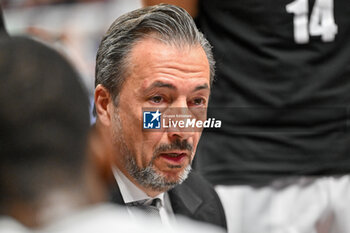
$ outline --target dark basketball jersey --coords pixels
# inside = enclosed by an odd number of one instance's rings
[[[200,12],[197,21],[200,28],[214,47],[214,54],[217,64],[216,81],[213,86],[210,104],[209,115],[222,120],[222,128],[213,132],[203,133],[196,160],[197,169],[215,184],[265,183],[277,178],[290,175],[325,175],[346,173],[350,172],[350,130],[347,126],[348,116],[348,107],[350,100],[350,0],[204,0],[200,4]]]

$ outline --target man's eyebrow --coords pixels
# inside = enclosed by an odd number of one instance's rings
[[[160,82],[162,81],[157,81],[153,83],[148,87],[147,87],[145,91],[147,92],[148,91],[154,88],[158,87],[163,88],[167,88],[175,90],[177,88],[173,85],[168,83]]]
[[[203,89],[209,89],[209,88],[208,84],[202,84],[204,85],[200,85],[194,88],[195,89],[191,92],[195,92]]]

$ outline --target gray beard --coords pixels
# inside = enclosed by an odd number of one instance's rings
[[[123,130],[121,122],[119,116],[117,109],[113,115],[114,121],[117,124],[113,127],[112,134],[113,142],[119,144],[120,152],[123,157],[124,166],[129,175],[135,179],[137,183],[146,188],[149,188],[155,191],[166,191],[171,189],[186,180],[192,168],[190,164],[186,167],[182,173],[176,181],[171,182],[166,179],[166,177],[156,172],[156,171],[153,167],[153,162],[157,155],[154,155],[152,159],[148,165],[144,168],[140,168],[137,164],[132,152],[128,148],[125,142],[123,135]]]
[[[129,174],[141,185],[146,188],[150,188],[155,191],[166,191],[171,189],[180,184],[186,180],[191,170],[191,165],[187,166],[177,180],[172,182],[168,181],[164,176],[156,172],[153,166],[153,160],[149,163],[147,167],[143,168],[138,167],[135,160],[133,156],[127,156],[126,163],[126,169]]]

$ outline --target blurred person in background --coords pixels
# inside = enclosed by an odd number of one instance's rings
[[[96,126],[113,143],[113,172],[115,177],[113,201],[126,206],[132,216],[135,210],[134,206],[145,208],[156,202],[158,216],[164,225],[171,225],[178,220],[175,214],[180,214],[199,221],[211,223],[226,228],[225,218],[222,207],[217,195],[208,182],[195,173],[190,172],[191,166],[201,131],[189,132],[170,130],[165,131],[145,132],[142,128],[142,109],[146,107],[157,108],[181,108],[189,112],[193,108],[206,108],[210,91],[211,81],[214,74],[214,64],[209,43],[197,29],[190,15],[182,9],[171,5],[162,5],[133,11],[119,17],[111,26],[102,40],[97,54],[96,73],[95,105],[97,116]]]
[[[86,156],[87,139],[89,128],[88,99],[75,71],[68,62],[56,52],[39,43],[26,38],[15,37],[1,40],[0,47],[0,128],[1,174],[0,178],[1,194],[1,213],[12,217],[28,227],[38,227],[90,204],[103,200],[103,186],[96,173]]]
[[[101,204],[107,197],[105,182],[92,154],[87,158],[88,135],[90,127],[87,95],[74,69],[63,57],[56,52],[39,43],[26,38],[16,37],[0,40],[0,152],[1,156],[0,171],[0,188],[1,192],[0,205],[1,216],[0,221],[0,232],[25,232],[26,228],[46,232],[75,232],[76,228],[83,230],[78,232],[135,232],[137,225],[130,227],[131,223],[122,209],[114,206]],[[96,140],[92,139],[96,145]]]
[[[350,232],[349,217],[349,209],[350,136],[347,124],[350,99],[350,3],[345,0],[294,0],[272,1],[247,0],[243,1],[208,0],[170,1],[144,0],[144,5],[153,5],[161,2],[179,4],[191,13],[200,28],[213,46],[214,56],[217,62],[216,82],[213,87],[208,114],[223,120],[223,126],[218,132],[204,133],[197,151],[201,155],[196,158],[196,169],[215,185],[225,208],[229,232]]]
[[[96,53],[99,43],[107,28],[117,17],[124,13],[140,7],[140,0],[50,0],[2,0],[1,3],[3,7],[7,30],[11,34],[15,35],[22,34],[28,34],[34,38],[57,49],[66,55],[76,68],[79,73],[81,78],[86,86],[90,97],[91,106],[93,106],[94,80],[95,59]],[[94,117],[91,118],[91,122],[94,122]],[[92,110],[90,110],[91,116],[92,116]]]

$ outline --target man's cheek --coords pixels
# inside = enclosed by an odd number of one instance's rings
[[[155,150],[155,149],[160,143],[163,139],[163,132],[143,132],[143,136],[144,142],[150,145],[152,145],[153,149]]]
[[[200,132],[197,136],[197,137],[194,138],[193,142],[193,146],[192,161],[194,157],[196,152],[199,140],[201,136],[201,134]]]

